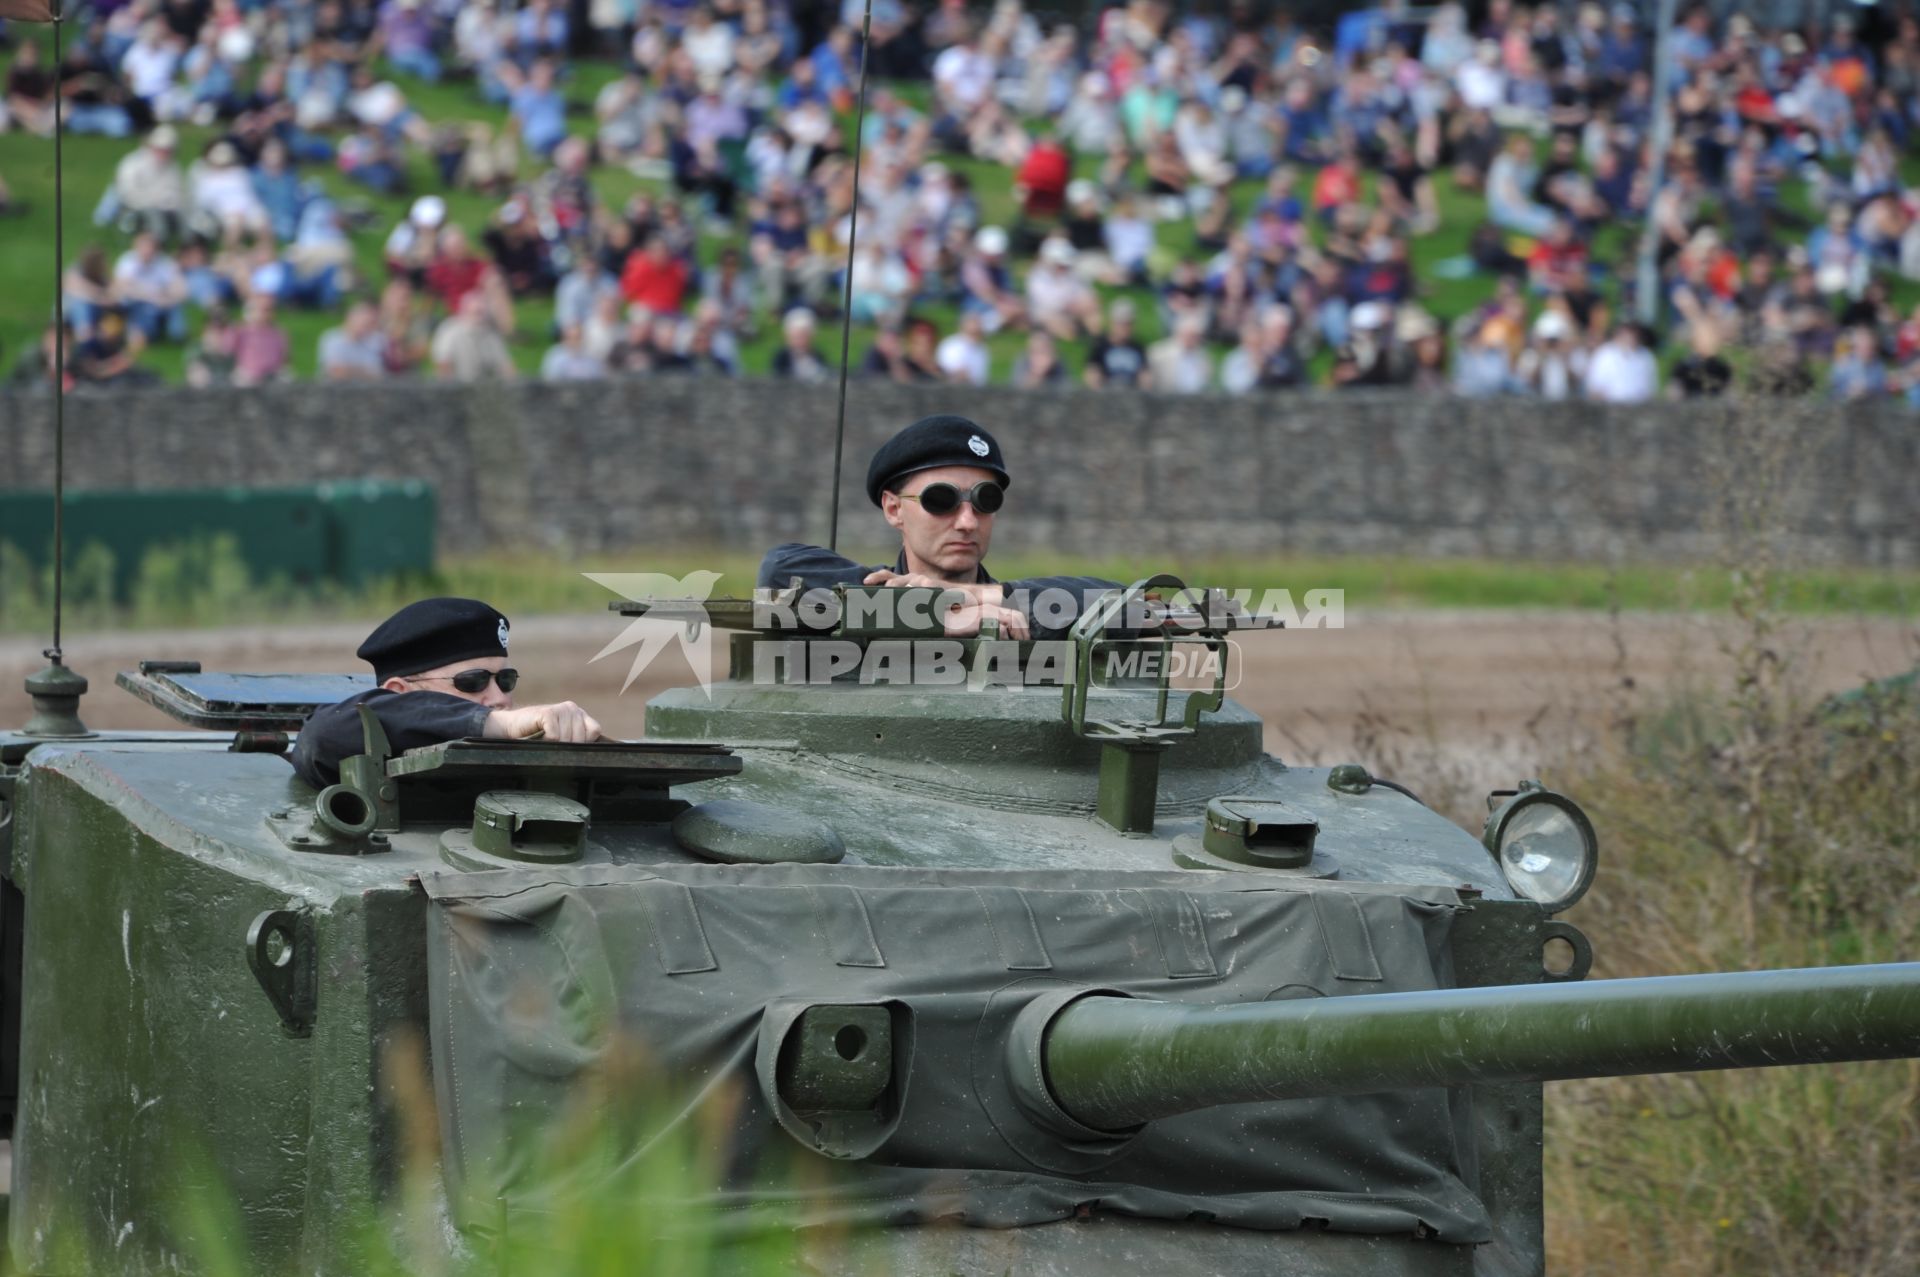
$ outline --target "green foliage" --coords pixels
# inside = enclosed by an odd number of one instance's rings
[[[133,581],[130,610],[138,626],[191,623],[193,617],[203,612],[224,613],[244,604],[254,591],[236,538],[229,533],[207,538],[197,538],[181,543],[148,546]]]
[[[99,544],[85,545],[71,558],[65,582],[68,629],[175,628],[349,617],[377,618],[416,598],[440,593],[485,598],[513,615],[600,612],[613,597],[584,573],[647,571],[679,576],[704,567],[724,573],[713,595],[746,595],[754,586],[758,559],[742,552],[689,549],[592,555],[569,560],[543,555],[453,557],[429,574],[386,579],[361,588],[252,580],[232,537],[226,536],[150,546],[132,577],[126,603],[115,602],[115,557]],[[1258,591],[1286,588],[1299,608],[1308,589],[1343,589],[1348,607],[1524,608],[1727,611],[1739,593],[1735,579],[1706,569],[1647,564],[1610,568],[1600,565],[1372,556],[1207,555],[1185,557],[1173,563],[1146,558],[1028,553],[996,557],[993,568],[1004,579],[1069,572],[1129,582],[1169,568],[1192,583]],[[1782,611],[1808,615],[1911,614],[1920,606],[1920,573],[1848,569],[1812,569],[1781,574],[1775,583]],[[16,548],[0,542],[0,633],[36,633],[47,626],[52,596],[51,570],[35,570]]]
[[[439,1125],[422,1042],[402,1033],[381,1056],[382,1093],[399,1134],[400,1172],[392,1198],[348,1223],[345,1236],[322,1239],[335,1253],[327,1269],[381,1277],[683,1277],[777,1274],[795,1271],[803,1242],[782,1228],[748,1233],[733,1225],[721,1194],[730,1124],[738,1106],[721,1099],[693,1122],[679,1122],[652,1097],[666,1093],[638,1050],[616,1049],[576,1082],[572,1101],[548,1127],[527,1132],[523,1181],[542,1185],[541,1206],[506,1214],[495,1201],[469,1200],[453,1209],[439,1162]],[[257,1277],[274,1269],[250,1249],[236,1199],[203,1155],[187,1156],[172,1231],[192,1269],[213,1277]],[[794,1168],[780,1165],[764,1179],[772,1194],[801,1180]],[[665,1130],[638,1156],[639,1132]],[[458,1235],[448,1226],[454,1216],[462,1222]]]

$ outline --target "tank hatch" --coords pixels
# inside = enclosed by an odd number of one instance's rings
[[[644,788],[659,789],[738,774],[743,762],[724,744],[704,742],[633,741],[578,744],[543,741],[464,739],[414,749],[386,761],[386,775],[399,778],[429,774],[441,780],[553,780],[630,783]]]
[[[215,730],[296,732],[317,709],[346,699],[375,687],[371,675],[312,673],[268,674],[204,672],[197,661],[142,661],[136,670],[117,673],[116,684],[188,726]]]

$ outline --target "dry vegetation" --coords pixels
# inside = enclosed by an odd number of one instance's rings
[[[1575,795],[1592,816],[1602,842],[1602,871],[1591,894],[1568,917],[1594,940],[1597,977],[1920,960],[1920,682],[1886,684],[1834,702],[1811,697],[1795,676],[1805,653],[1782,641],[1780,583],[1793,555],[1772,532],[1795,497],[1794,474],[1820,446],[1816,420],[1734,409],[1714,419],[1717,498],[1706,519],[1722,548],[1734,622],[1721,631],[1718,667],[1732,676],[1651,705],[1621,661],[1609,731],[1595,738],[1529,742],[1549,785]],[[1920,1270],[1920,1060],[1558,1083],[1547,1088],[1547,1234],[1552,1273],[1909,1277]],[[1479,821],[1474,788],[1420,734],[1364,721],[1364,752],[1429,790],[1428,799],[1468,823]]]
[[[1794,683],[1795,654],[1777,645],[1767,583],[1774,561],[1752,510],[1735,506],[1728,540],[1745,551],[1734,566],[1741,637],[1731,653],[1734,681],[1646,719],[1622,719],[1630,747],[1575,782],[1612,843],[1610,873],[1579,913],[1580,924],[1601,943],[1605,975],[1889,961],[1920,957],[1920,704],[1910,688],[1872,691],[1843,705],[1810,703]],[[1559,1272],[1910,1274],[1920,1270],[1920,1061],[1578,1083],[1554,1088],[1549,1105],[1549,1230]]]
[[[1594,890],[1567,917],[1595,943],[1595,978],[1920,960],[1920,682],[1823,702],[1797,687],[1795,653],[1774,645],[1764,572],[1753,572],[1729,659],[1731,679],[1651,705],[1621,668],[1611,731],[1597,736],[1540,731],[1515,744],[1550,786],[1575,796],[1593,818],[1603,850]],[[1546,1176],[1549,1271],[1559,1277],[1615,1274],[1906,1277],[1920,1271],[1920,1060],[1556,1083],[1547,1088]],[[1429,734],[1378,716],[1362,716],[1357,751],[1382,773],[1415,782],[1424,799],[1476,830],[1485,813],[1480,775]]]
[[[1920,703],[1909,689],[1865,695],[1843,706],[1810,704],[1794,692],[1792,656],[1769,645],[1765,610],[1752,611],[1734,686],[1672,706],[1655,719],[1622,719],[1623,746],[1556,778],[1585,802],[1603,836],[1602,879],[1572,917],[1596,942],[1599,976],[1897,961],[1920,955]],[[1920,1060],[1889,1063],[1567,1083],[1550,1088],[1548,1104],[1549,1247],[1556,1273],[1909,1274],[1920,1270]]]

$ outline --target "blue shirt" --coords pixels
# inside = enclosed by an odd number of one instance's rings
[[[1647,59],[1644,42],[1637,34],[1624,36],[1610,30],[1603,39],[1598,65],[1605,76],[1621,80],[1629,78],[1633,73],[1646,69]]]
[[[527,85],[513,91],[510,100],[510,110],[520,126],[523,139],[530,149],[544,155],[566,136],[564,99],[557,90],[542,91]]]

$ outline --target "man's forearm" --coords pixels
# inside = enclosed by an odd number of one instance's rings
[[[760,588],[779,590],[788,588],[797,577],[803,589],[830,588],[836,585],[858,585],[863,583],[871,569],[825,548],[799,543],[786,543],[773,548],[762,561],[757,582]]]

